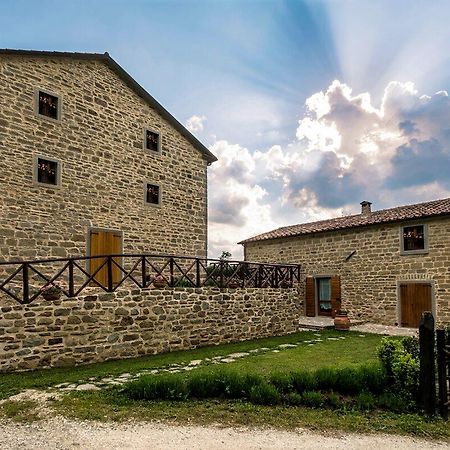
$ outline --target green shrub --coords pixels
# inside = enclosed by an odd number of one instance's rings
[[[401,413],[408,412],[411,407],[411,402],[403,397],[399,395],[394,394],[390,392],[384,392],[378,399],[378,404],[381,408],[386,409],[395,413]]]
[[[285,395],[293,391],[293,379],[291,373],[277,373],[271,375],[269,379],[270,383],[273,384],[279,393]]]
[[[338,409],[342,404],[343,403],[339,395],[334,392],[331,392],[327,397],[327,404],[334,409]]]
[[[369,411],[374,409],[375,407],[375,398],[371,393],[367,392],[362,392],[357,396],[356,401],[356,406],[359,410],[364,411]]]
[[[316,382],[317,388],[321,390],[335,390],[338,383],[339,377],[339,372],[336,368],[325,367],[317,370],[314,374]]]
[[[294,406],[298,406],[302,404],[302,397],[299,393],[295,392],[290,392],[286,397],[286,402],[290,405]]]
[[[376,395],[378,395],[385,391],[388,385],[388,381],[385,370],[377,364],[370,364],[372,365],[361,366],[358,370],[360,371],[363,381],[366,390]]]
[[[277,390],[274,386],[266,382],[262,382],[255,385],[250,389],[249,398],[252,403],[262,405],[274,405],[280,403],[280,395]]]
[[[418,355],[418,345],[416,340],[407,338],[400,340],[395,340],[384,338],[378,351],[378,354],[386,373],[391,390],[397,394],[403,396],[406,401],[410,403],[417,400],[419,385],[419,373],[420,363]]]
[[[343,368],[337,372],[337,380],[335,386],[335,390],[340,393],[344,395],[356,395],[363,391],[365,387],[363,372],[358,368],[355,369],[351,368]]]
[[[302,403],[306,406],[317,408],[320,408],[324,403],[324,397],[320,392],[314,391],[305,391],[302,395]]]
[[[142,377],[138,380],[125,385],[123,392],[130,398],[134,400],[154,400],[158,399],[165,400],[185,400],[188,396],[189,393],[185,379],[180,376],[170,375],[160,375],[158,376],[148,376]]]
[[[294,372],[290,373],[292,381],[292,385],[296,392],[301,393],[305,391],[311,391],[317,388],[317,383],[315,378],[312,373],[306,372]]]
[[[219,397],[224,394],[221,388],[220,377],[214,376],[210,374],[192,373],[189,377],[187,382],[190,397],[194,397],[199,399]]]

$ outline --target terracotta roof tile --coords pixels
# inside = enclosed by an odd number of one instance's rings
[[[417,219],[450,214],[450,198],[438,200],[429,202],[403,206],[387,209],[372,212],[368,214],[359,214],[319,221],[283,227],[255,236],[239,242],[241,244],[272,239],[282,238],[328,231],[332,231],[398,221]]]

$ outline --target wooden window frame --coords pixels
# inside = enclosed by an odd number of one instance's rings
[[[38,154],[33,156],[33,185],[43,187],[54,189],[60,189],[62,182],[62,172],[63,166],[61,160],[57,159],[41,154]],[[57,185],[47,183],[43,183],[38,181],[38,160],[41,159],[56,163],[57,165],[57,175],[56,177],[57,181]]]
[[[34,108],[36,117],[53,122],[61,122],[62,114],[62,96],[50,90],[41,88],[37,88],[35,91],[34,102],[35,103]],[[55,97],[58,99],[57,108],[57,119],[39,113],[39,93],[41,92]]]
[[[162,197],[163,193],[162,192],[162,188],[161,184],[150,180],[146,180],[143,184],[143,192],[144,196],[143,200],[144,202],[144,206],[150,208],[161,208],[162,204]],[[158,200],[159,200],[157,204],[147,202],[147,185],[149,185],[150,184],[156,186],[158,186],[159,190],[159,195]]]
[[[149,127],[145,127],[143,130],[143,147],[144,151],[147,151],[155,155],[161,155],[162,151],[162,137],[161,132]],[[158,143],[157,150],[149,149],[147,146],[147,131],[148,131],[157,135],[158,135]]]
[[[400,227],[400,255],[418,255],[425,254],[429,253],[428,230],[428,225],[425,223],[418,223],[414,224],[405,224]],[[416,250],[405,250],[404,247],[404,236],[403,238],[404,229],[410,227],[417,227],[422,225],[424,236],[424,249]]]

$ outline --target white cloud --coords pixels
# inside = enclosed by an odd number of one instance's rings
[[[204,123],[207,119],[206,116],[202,116],[194,115],[192,116],[186,120],[185,125],[188,130],[193,133],[202,132],[204,129]]]
[[[423,201],[450,195],[450,180],[448,176],[450,165],[450,102],[446,91],[441,91],[431,96],[420,95],[412,83],[391,82],[386,86],[380,107],[374,106],[368,93],[354,95],[350,87],[335,80],[327,89],[313,95],[306,100],[306,112],[299,121],[295,140],[288,145],[273,145],[267,149],[254,151],[226,141],[218,141],[210,148],[220,159],[210,169],[210,239],[211,255],[216,256],[226,249],[238,257],[240,248],[233,244],[242,239],[281,226],[359,212],[359,201],[370,200],[377,209],[403,204]]]

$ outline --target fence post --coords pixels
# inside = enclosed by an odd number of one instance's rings
[[[112,262],[112,258],[113,257],[109,256],[107,258],[107,271],[108,283],[108,287],[107,287],[109,292],[113,292],[113,277]]]
[[[142,280],[142,284],[143,288],[145,288],[147,287],[146,270],[146,260],[145,256],[142,256],[142,263],[141,270]]]
[[[421,317],[419,329],[420,359],[419,393],[421,404],[426,414],[430,416],[434,415],[436,411],[436,388],[435,365],[435,339],[434,318],[431,312],[424,312]]]
[[[220,272],[220,288],[223,288],[224,286],[224,263],[222,260],[219,262]]]
[[[68,287],[69,293],[69,297],[71,298],[75,296],[74,291],[74,263],[73,259],[70,259],[68,263],[69,274],[68,279],[69,286]]]
[[[439,399],[438,403],[440,416],[441,415],[444,419],[448,419],[449,415],[449,407],[447,403],[449,401],[448,396],[447,377],[449,374],[447,374],[446,353],[446,333],[444,329],[439,329],[441,330],[436,330],[437,358],[437,364],[439,392]]]
[[[200,272],[200,259],[198,258],[196,258],[196,287],[199,288],[200,286],[201,281]]]
[[[24,263],[22,267],[23,277],[23,304],[25,304],[29,303],[29,279],[28,264]]]
[[[169,263],[170,275],[170,287],[173,287],[174,285],[174,261],[173,257],[170,257]]]

